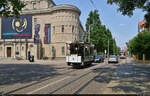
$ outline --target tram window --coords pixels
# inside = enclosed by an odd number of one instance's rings
[[[94,51],[94,50],[91,46],[90,48],[90,54],[93,55]]]
[[[89,48],[85,48],[85,56],[86,56],[90,55],[90,51]]]
[[[70,50],[71,54],[78,54],[78,48],[71,48]]]
[[[76,45],[71,45],[70,48],[70,53],[73,54],[78,54],[78,46]]]
[[[81,57],[82,55],[83,57],[84,53],[83,50],[84,52],[83,47],[80,47],[78,52]]]

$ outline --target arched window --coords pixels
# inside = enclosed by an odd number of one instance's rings
[[[72,34],[74,31],[74,25],[72,25]]]
[[[24,50],[24,46],[23,45],[22,50]]]
[[[62,55],[65,55],[65,49],[63,45],[62,50]]]
[[[62,32],[64,32],[64,25],[62,25]]]

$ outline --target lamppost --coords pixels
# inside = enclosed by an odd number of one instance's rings
[[[27,59],[28,56],[28,46],[27,39],[25,39],[26,47],[26,61],[28,58]]]
[[[16,58],[16,40],[15,38],[14,45],[14,58]]]
[[[90,44],[90,37],[91,25],[89,25],[89,29],[88,32],[89,30],[88,35],[88,41]]]
[[[107,54],[107,59],[109,56],[109,37],[108,39],[108,44],[107,49],[108,47],[107,51],[108,49]]]

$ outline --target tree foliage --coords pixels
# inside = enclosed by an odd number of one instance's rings
[[[130,40],[128,45],[129,49],[129,51],[133,54],[141,56],[144,54],[145,54],[147,59],[150,59],[150,53],[149,55],[150,51],[149,48],[150,50],[150,33],[147,31],[145,30],[141,32],[135,37],[131,40]]]
[[[18,0],[0,0],[0,7],[1,11],[0,9],[0,15],[3,16],[7,17],[12,16],[19,16],[20,14],[20,12],[25,5],[22,1]]]
[[[150,26],[149,22],[150,24],[150,0],[107,0],[107,3],[110,4],[115,4],[119,6],[118,11],[122,12],[123,16],[124,15],[132,16],[133,15],[133,11],[136,9],[141,9],[146,12],[145,17],[144,15],[146,22],[147,20],[147,26]]]
[[[104,26],[106,25],[102,25],[101,22],[100,18],[99,17],[98,10],[93,10],[95,11],[91,11],[89,14],[89,17],[87,18],[86,27],[86,32],[87,32],[85,36],[85,41],[88,41],[88,37],[89,33],[88,35],[89,31],[90,31],[90,41],[94,44],[96,49],[98,53],[104,53],[104,50],[107,50],[108,46],[108,39],[109,41],[109,50],[110,54],[114,54],[112,53],[117,51],[115,51],[117,47],[116,48],[116,43],[114,39],[112,37],[111,31]]]

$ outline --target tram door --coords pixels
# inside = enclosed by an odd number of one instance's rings
[[[7,57],[11,57],[11,47],[7,47]]]

